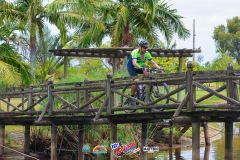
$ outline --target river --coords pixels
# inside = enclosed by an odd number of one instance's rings
[[[240,123],[234,123],[234,129],[233,144],[233,148],[232,157],[225,157],[225,132],[224,128],[222,131],[222,138],[213,142],[212,142],[210,146],[201,146],[200,151],[200,159],[203,160],[240,160]],[[176,149],[171,149],[167,151],[162,151],[154,157],[150,159],[154,160],[188,160],[192,159],[192,152],[191,148],[180,148]]]
[[[200,159],[203,160],[240,160],[240,123],[234,123],[234,127],[233,132],[234,130],[233,143],[233,148],[232,157],[225,157],[225,148],[224,150],[225,142],[225,132],[224,127],[223,125],[223,130],[221,130],[222,138],[219,139],[213,142],[212,142],[210,146],[201,146],[200,151]],[[164,151],[160,150],[159,154],[148,155],[148,160],[191,160],[192,158],[192,152],[191,147],[187,148],[181,148],[165,150]],[[21,156],[9,156],[4,158],[0,158],[0,160],[34,160],[31,158],[25,158]]]

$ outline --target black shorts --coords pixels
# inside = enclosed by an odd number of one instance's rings
[[[143,70],[141,69],[131,68],[127,68],[130,75],[131,76],[137,76],[137,74],[143,74]]]

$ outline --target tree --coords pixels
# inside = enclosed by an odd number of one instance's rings
[[[0,63],[1,81],[1,85],[7,85],[5,86],[11,85],[9,86],[25,85],[29,85],[31,81],[31,77],[30,70],[29,66],[25,63],[21,61],[19,54],[17,53],[11,45],[3,43],[3,44],[0,45]]]
[[[81,27],[77,29],[76,35],[74,40],[78,45],[80,47],[87,47],[94,44],[100,44],[105,37],[109,36],[111,39],[111,43],[113,47],[126,46],[133,46],[137,39],[142,38],[146,39],[150,42],[151,46],[156,43],[161,39],[160,33],[162,33],[165,39],[170,40],[175,33],[180,37],[184,39],[189,37],[189,31],[186,29],[181,21],[181,16],[177,15],[177,10],[171,9],[169,5],[164,1],[160,2],[155,0],[145,0],[141,1],[137,0],[123,0],[119,1],[107,0],[103,0],[101,1],[89,1],[92,5],[88,6],[91,8],[95,8],[95,12],[92,12],[94,18],[93,23],[83,23]],[[98,23],[96,26],[96,22]]]
[[[65,36],[66,32],[65,26],[63,21],[59,21],[57,17],[58,16],[56,12],[47,12],[50,10],[47,10],[47,6],[43,6],[43,1],[41,0],[15,0],[13,3],[4,1],[0,4],[0,14],[3,19],[10,19],[13,21],[17,21],[19,25],[21,25],[25,27],[28,32],[27,33],[29,36],[30,59],[31,68],[31,72],[34,76],[34,74],[36,63],[36,59],[37,45],[36,47],[37,39],[37,34],[41,40],[43,34],[44,24],[44,20],[49,20],[50,24],[55,24],[59,29],[61,33],[63,41]]]
[[[22,59],[17,51],[17,48],[15,47],[18,42],[18,37],[14,31],[22,29],[13,22],[6,21],[2,21],[0,28],[0,71],[2,76],[1,81],[1,85],[9,85],[13,86],[18,85],[29,85],[31,81],[31,77],[29,65],[26,64]]]
[[[227,26],[221,25],[220,25],[216,27],[215,26],[213,38],[215,41],[216,46],[217,48],[221,48],[223,51],[223,53],[227,53],[225,52],[229,51],[229,55],[236,59],[239,64],[240,64],[240,18],[237,16],[230,19],[227,20]]]

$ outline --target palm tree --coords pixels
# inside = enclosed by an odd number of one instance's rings
[[[64,41],[64,39],[66,32],[65,26],[63,22],[58,20],[57,15],[57,13],[53,12],[48,12],[47,6],[43,6],[43,0],[15,0],[13,3],[4,1],[0,4],[0,14],[3,19],[6,18],[11,19],[14,21],[18,20],[17,21],[20,25],[24,26],[28,32],[29,38],[30,57],[31,71],[34,76],[34,73],[36,64],[37,40],[37,36],[39,36],[39,39],[42,39],[44,26],[44,20],[49,20],[49,22],[56,25],[59,29]]]
[[[17,25],[13,22],[6,21],[2,21],[2,25],[0,27],[0,69],[2,77],[1,80],[2,85],[29,85],[31,81],[30,67],[24,62],[17,51],[16,45],[18,42],[18,37],[15,31],[18,30],[19,32],[22,28]]]
[[[22,61],[19,55],[14,49],[11,45],[4,43],[0,45],[0,63],[1,81],[1,85],[8,85],[12,86],[25,85],[29,85],[31,81],[30,67],[25,63]]]
[[[178,37],[183,39],[188,38],[190,34],[183,24],[181,20],[182,16],[178,15],[176,9],[171,9],[169,5],[165,1],[149,0],[145,0],[141,1],[137,0],[121,0],[117,1],[109,0],[104,0],[100,1],[90,1],[92,5],[88,7],[96,9],[92,16],[95,18],[94,23],[83,23],[78,29],[76,33],[76,37],[74,40],[78,45],[80,47],[87,47],[94,44],[96,45],[100,44],[105,37],[108,36],[112,39],[112,46],[117,47],[119,46],[132,45],[137,39],[142,38],[147,39],[150,43],[152,45],[158,42],[162,39],[161,34],[168,41],[172,38],[175,33],[179,36]],[[96,20],[100,20],[97,25],[95,24]]]

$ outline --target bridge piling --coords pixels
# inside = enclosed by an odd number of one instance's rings
[[[6,144],[4,142],[5,134],[5,125],[0,125],[0,155],[1,157],[4,153],[4,147],[2,147]]]
[[[110,143],[112,144],[117,142],[117,124],[113,123],[112,125],[111,123],[111,138]],[[115,153],[114,155],[115,150],[111,150],[110,156],[110,160],[116,160],[116,158]]]
[[[225,124],[225,159],[232,159],[233,140],[233,122],[231,121],[226,121]],[[230,99],[231,98],[235,99],[236,96],[234,94],[235,87],[234,89],[234,83],[232,79],[228,79],[230,80],[227,80],[227,95]],[[233,70],[233,66],[230,64],[228,64],[228,69],[227,67],[228,72],[228,76],[230,76],[234,73],[232,72]],[[231,104],[230,100],[229,102],[228,100],[228,104]]]
[[[194,122],[196,123],[192,123],[192,159],[195,160],[199,160],[200,158],[200,123],[198,122]]]
[[[51,125],[51,160],[57,160],[57,125],[56,127],[53,123],[53,125]]]
[[[25,154],[29,154],[30,152],[30,125],[25,125],[24,136],[24,152]]]
[[[78,125],[78,160],[83,160],[84,158],[84,154],[82,150],[83,149],[84,139],[85,130],[84,129],[84,125]]]
[[[140,149],[141,147],[140,152],[140,159],[143,160],[147,160],[147,153],[143,151],[143,147],[146,146],[147,146],[147,142],[148,130],[147,129],[148,123],[142,123],[142,127],[141,138],[141,142]]]

